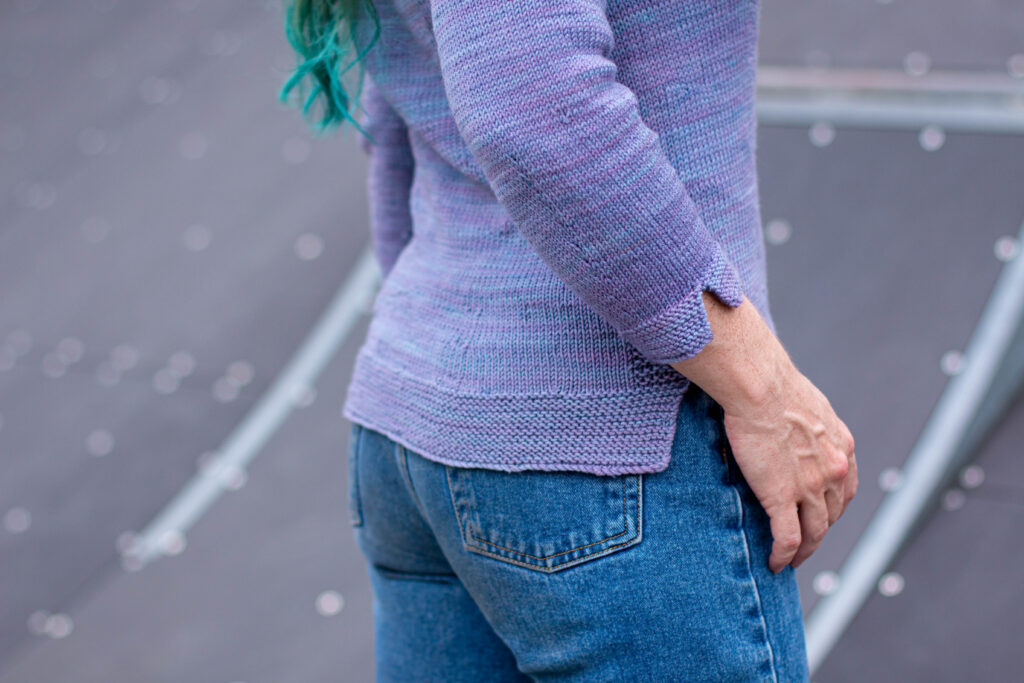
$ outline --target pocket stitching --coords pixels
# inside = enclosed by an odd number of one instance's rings
[[[445,470],[449,493],[457,523],[466,548],[471,551],[520,566],[547,572],[552,572],[558,569],[601,557],[608,554],[615,549],[637,543],[642,539],[642,501],[643,473],[637,473],[637,496],[636,531],[635,536],[620,543],[609,546],[598,552],[548,566],[529,563],[482,549],[465,542],[466,535],[481,542],[507,551],[516,555],[542,560],[566,554],[602,543],[628,533],[628,521],[625,516],[626,504],[625,476],[621,479],[623,490],[624,530],[618,533],[595,542],[542,557],[535,556],[499,545],[478,537],[467,531],[461,519],[454,496],[451,478],[451,467],[446,465]]]

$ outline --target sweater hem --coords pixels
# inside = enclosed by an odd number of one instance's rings
[[[344,418],[386,435],[401,446],[429,460],[449,466],[482,468],[508,472],[531,470],[581,472],[604,476],[661,472],[669,465],[682,398],[690,385],[689,380],[666,386],[624,388],[622,392],[578,395],[547,394],[501,395],[458,394],[385,365],[364,350],[358,354],[342,412]]]

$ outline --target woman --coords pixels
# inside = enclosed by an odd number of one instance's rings
[[[303,111],[320,95],[325,107],[319,131],[349,119],[366,134],[373,243],[384,276],[369,331],[356,360],[343,414],[353,422],[349,454],[349,517],[372,580],[379,681],[669,681],[808,680],[802,616],[794,569],[814,551],[857,490],[853,437],[822,394],[797,370],[778,340],[768,306],[755,167],[755,80],[759,0],[298,0],[289,8],[287,33],[303,60],[281,95],[310,75],[315,87]],[[340,77],[358,63],[359,71],[360,123]]]

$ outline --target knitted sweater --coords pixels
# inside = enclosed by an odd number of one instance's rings
[[[379,39],[365,55],[362,124],[374,139],[360,142],[369,159],[368,186],[372,242],[383,276],[368,331],[355,360],[342,414],[430,459],[447,465],[504,470],[576,471],[605,475],[662,471],[668,465],[679,405],[690,381],[668,364],[696,355],[713,337],[700,292],[707,289],[731,307],[749,298],[774,332],[767,299],[765,254],[755,168],[755,76],[760,0],[375,0],[381,24]],[[365,16],[357,31],[357,48],[368,46],[374,23]]]

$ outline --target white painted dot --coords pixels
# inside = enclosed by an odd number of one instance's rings
[[[168,530],[163,533],[158,540],[158,544],[160,551],[166,555],[179,555],[186,549],[187,542],[183,533],[179,530]]]
[[[184,244],[187,249],[198,252],[208,248],[212,240],[212,232],[207,226],[200,224],[194,224],[185,229],[184,236]]]
[[[27,621],[29,631],[35,635],[44,635],[46,632],[47,621],[50,615],[46,610],[37,610],[30,615]]]
[[[139,352],[134,346],[127,344],[121,344],[113,348],[110,355],[111,363],[119,370],[128,370],[132,368],[137,364],[139,357]]]
[[[84,343],[79,339],[75,337],[66,337],[57,343],[56,352],[57,356],[64,362],[68,364],[78,362],[82,357],[84,353]]]
[[[124,570],[130,572],[136,572],[141,570],[144,564],[142,558],[138,554],[130,553],[121,556],[121,565]]]
[[[1018,255],[1020,248],[1018,240],[1012,236],[1003,236],[998,239],[994,246],[994,252],[997,259],[1004,262],[1012,261]]]
[[[768,242],[774,245],[780,245],[785,243],[790,239],[792,230],[790,225],[787,221],[779,219],[774,219],[767,224],[765,228],[765,236]]]
[[[226,373],[228,379],[239,386],[244,386],[250,383],[254,377],[254,367],[250,362],[242,360],[231,362],[228,367]]]
[[[195,370],[197,363],[194,355],[186,351],[177,351],[171,355],[168,361],[168,369],[180,377],[185,377],[191,375]]]
[[[819,595],[827,595],[834,592],[838,588],[839,582],[839,577],[837,573],[830,570],[822,571],[815,575],[812,584],[813,590]]]
[[[342,596],[339,592],[332,590],[328,590],[319,594],[316,600],[316,609],[318,613],[325,617],[332,616],[339,614],[344,604],[344,600]]]
[[[285,161],[290,164],[299,164],[307,160],[311,152],[311,146],[309,142],[302,138],[292,137],[285,141],[282,147],[282,155]]]
[[[118,536],[116,544],[118,550],[121,555],[121,563],[123,570],[131,572],[138,571],[143,567],[142,552],[142,541],[135,532],[126,531]]]
[[[984,482],[984,471],[978,464],[973,464],[964,468],[960,474],[960,482],[963,487],[969,489],[978,487]]]
[[[213,395],[215,399],[221,402],[230,402],[236,399],[239,394],[239,388],[237,384],[225,377],[221,377],[214,382],[213,389]]]
[[[904,61],[904,69],[907,74],[913,76],[921,76],[927,73],[930,68],[931,62],[930,57],[925,53],[921,51],[912,51],[905,56]]]
[[[196,160],[203,158],[207,152],[208,144],[206,136],[198,132],[192,132],[184,135],[181,139],[179,146],[180,153],[185,159]]]
[[[84,221],[81,225],[81,230],[83,238],[92,243],[98,243],[105,239],[109,233],[111,226],[106,220],[98,216],[92,216]]]
[[[945,136],[945,132],[940,126],[934,125],[930,125],[923,127],[919,134],[919,142],[922,148],[928,151],[934,151],[940,148],[944,144]]]
[[[19,184],[16,191],[18,199],[21,205],[26,208],[43,210],[49,208],[56,202],[57,196],[57,192],[56,187],[51,184],[44,181],[36,181],[34,182],[23,182]]]
[[[899,488],[903,482],[903,473],[899,468],[893,467],[887,467],[880,472],[879,479],[879,486],[884,491],[891,491]]]
[[[137,534],[131,531],[125,531],[118,535],[116,542],[116,547],[119,553],[129,553],[137,550],[139,541]]]
[[[905,581],[903,576],[896,572],[888,572],[881,577],[878,583],[878,588],[881,594],[888,597],[897,595],[904,589]]]
[[[224,487],[230,490],[238,490],[244,487],[249,479],[246,471],[236,465],[224,463],[217,468],[217,475],[219,480]]]
[[[1018,53],[1010,56],[1007,61],[1007,70],[1010,75],[1015,78],[1024,78],[1024,53]]]
[[[965,361],[963,354],[958,350],[951,350],[944,354],[940,362],[940,366],[943,373],[950,376],[958,374],[964,369]]]
[[[47,617],[45,627],[46,634],[55,639],[59,639],[67,637],[73,631],[73,623],[71,619],[67,614],[57,613]]]
[[[950,488],[943,496],[942,502],[944,509],[951,511],[959,509],[965,504],[966,498],[964,491],[958,488]]]
[[[137,555],[132,554],[130,555],[121,555],[121,568],[127,571],[137,571],[142,568],[142,558]]]
[[[820,121],[812,125],[809,131],[809,137],[811,141],[815,146],[820,147],[827,146],[834,140],[836,132],[834,127],[830,122]]]
[[[179,388],[181,377],[168,368],[161,368],[154,373],[152,380],[152,386],[156,392],[165,395],[173,393]]]
[[[108,361],[103,361],[98,364],[95,373],[96,379],[101,385],[108,386],[114,386],[121,380],[121,371]]]
[[[295,251],[298,257],[304,260],[313,260],[320,256],[324,248],[324,244],[322,238],[318,235],[311,233],[302,234],[296,241],[295,246]]]
[[[16,534],[23,533],[28,530],[31,524],[31,515],[27,509],[19,506],[9,509],[5,514],[3,518],[4,527],[9,533]]]
[[[114,437],[110,432],[104,429],[96,429],[87,436],[86,443],[86,449],[92,455],[98,457],[109,455],[112,451],[114,447]]]
[[[57,378],[66,374],[67,366],[55,352],[47,352],[42,360],[42,372],[47,376],[53,378]]]

